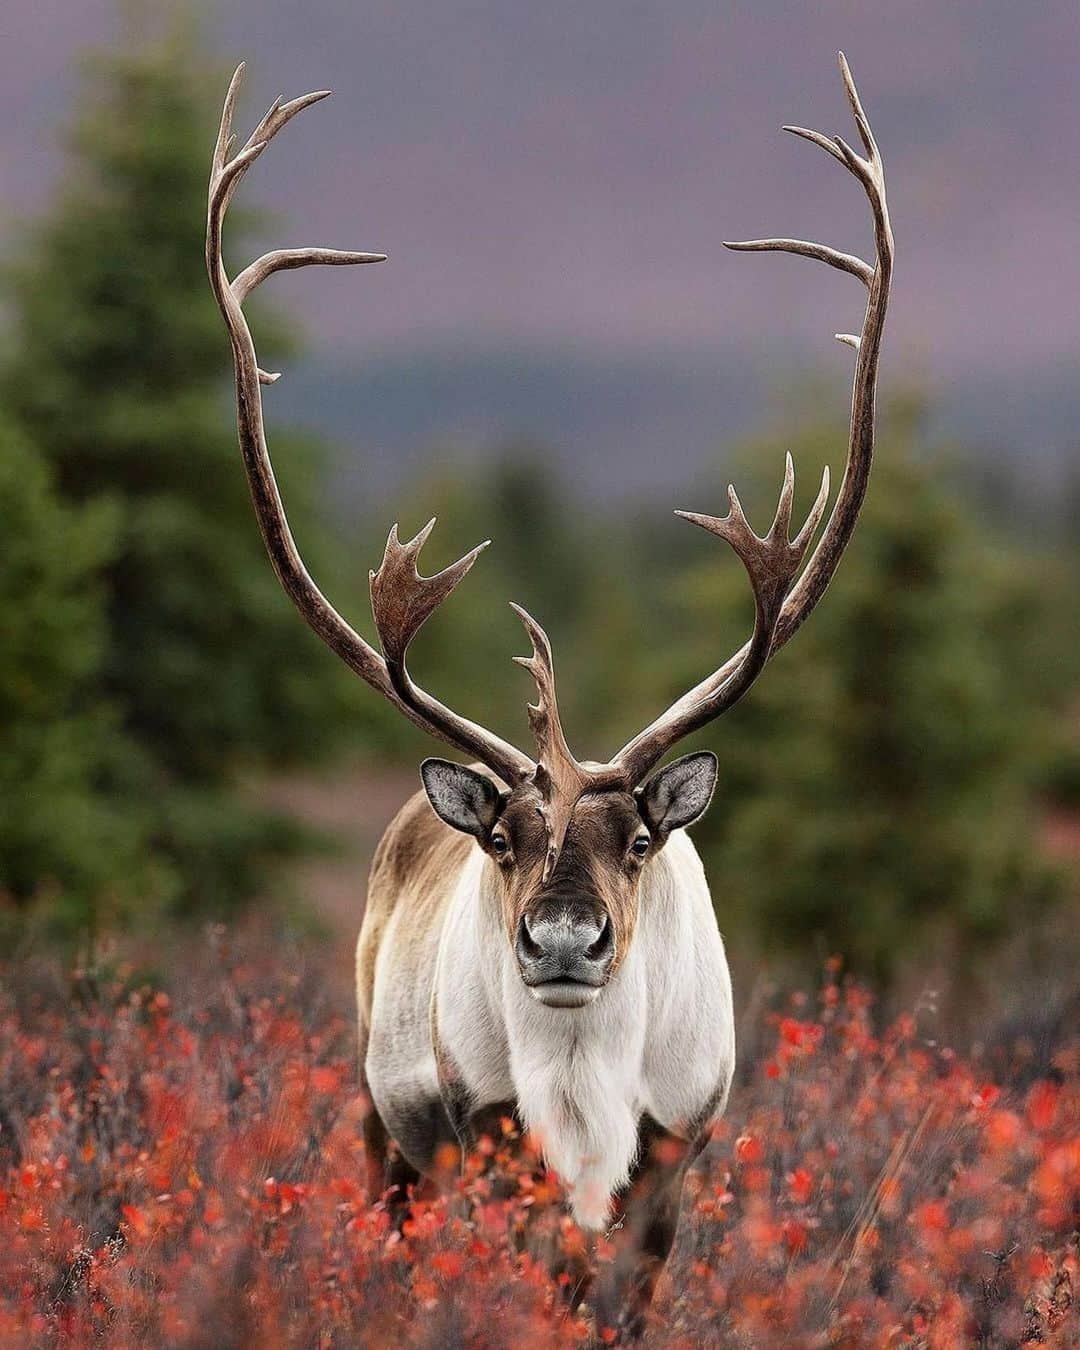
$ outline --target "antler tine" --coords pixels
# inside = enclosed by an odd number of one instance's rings
[[[814,144],[839,161],[844,164],[844,158],[834,140],[815,130],[794,125],[784,125],[781,129],[786,132]]]
[[[794,488],[794,464],[790,452],[786,452],[783,483],[772,525],[769,531],[769,537],[781,537],[786,539],[790,525]]]
[[[312,105],[330,96],[331,90],[317,90],[283,103],[280,96],[276,99],[250,135],[248,144],[258,141],[268,141],[297,114]]]
[[[220,173],[226,162],[229,150],[235,139],[231,131],[237,95],[245,70],[245,63],[241,62],[234,71],[224,100],[218,133],[212,158],[211,173],[212,178]]]
[[[414,637],[429,617],[449,596],[472,567],[480,553],[490,545],[490,540],[483,541],[456,562],[430,577],[421,576],[417,565],[420,551],[432,532],[437,519],[433,518],[406,544],[400,543],[397,523],[390,530],[380,567],[368,573],[373,614],[382,649],[392,677],[397,674],[405,684],[410,682],[405,666],[406,652]]]
[[[522,622],[533,648],[530,657],[518,656],[512,659],[532,675],[537,689],[537,703],[527,705],[528,718],[536,743],[538,759],[534,778],[540,797],[537,807],[548,835],[542,878],[545,883],[552,877],[578,800],[585,790],[615,785],[617,777],[581,765],[569,748],[562,726],[558,707],[552,649],[546,632],[522,606],[512,603],[511,607]]]
[[[318,91],[287,102],[276,99],[239,152],[229,159],[233,145],[232,120],[244,67],[241,63],[229,84],[213,154],[208,199],[206,258],[211,287],[230,336],[233,351],[240,446],[261,533],[281,584],[308,624],[358,675],[384,696],[413,723],[512,782],[533,772],[533,762],[509,743],[449,709],[414,684],[405,667],[405,653],[412,638],[432,612],[447,598],[470,568],[484,544],[433,577],[421,577],[415,565],[418,552],[431,531],[433,521],[405,546],[391,530],[382,564],[371,580],[373,609],[385,657],[364,640],[330,604],[310,576],[297,549],[277,485],[266,441],[260,386],[278,378],[259,369],[253,340],[241,304],[256,286],[278,271],[311,265],[347,265],[383,261],[386,255],[319,248],[278,249],[263,255],[230,282],[222,257],[222,224],[236,186],[273,137],[300,112],[326,97],[329,91]]]
[[[511,602],[511,608],[523,624],[532,646],[532,653],[529,657],[517,656],[511,659],[531,674],[537,687],[537,703],[527,705],[528,719],[536,741],[539,767],[552,777],[557,777],[559,764],[577,764],[575,758],[569,748],[562,726],[558,707],[553,659],[550,642],[545,631],[521,605]]]
[[[746,241],[721,241],[724,247],[732,251],[754,252],[781,251],[812,258],[856,277],[869,287],[873,276],[873,270],[863,259],[815,242],[784,238],[771,238]]]
[[[798,551],[801,559],[805,553],[819,525],[827,504],[830,490],[830,468],[826,464],[823,468],[821,482],[817,496],[808,514],[803,526],[791,542],[792,548]],[[787,460],[791,463],[790,453]],[[787,523],[784,528],[786,534]]]
[[[311,265],[323,265],[332,266],[365,264],[387,261],[387,254],[340,250],[328,248],[310,247],[272,250],[261,256],[241,272],[232,282],[232,290],[241,304],[253,290],[270,276],[280,271],[289,270]]]
[[[838,54],[843,85],[867,156],[863,159],[843,139],[794,125],[783,129],[815,145],[839,161],[863,184],[873,215],[876,265],[816,242],[779,238],[724,243],[735,251],[781,251],[809,257],[857,277],[867,287],[868,297],[861,335],[837,334],[838,340],[856,350],[847,456],[844,474],[829,521],[802,574],[794,579],[826,507],[829,484],[827,469],[814,507],[795,539],[787,542],[793,486],[789,464],[772,528],[763,541],[747,528],[734,490],[729,488],[730,515],[720,520],[691,513],[677,513],[727,539],[745,564],[755,588],[756,610],[754,635],[735,655],[677,701],[649,727],[623,747],[611,764],[622,766],[629,778],[639,779],[683,735],[715,717],[742,696],[769,659],[798,630],[824,593],[852,534],[865,495],[874,449],[877,372],[892,273],[894,247],[885,192],[884,167],[845,56]]]
[[[841,49],[838,53],[838,61],[845,90],[858,130],[869,159],[872,163],[880,163],[880,155],[869,120],[866,115],[844,52]]]

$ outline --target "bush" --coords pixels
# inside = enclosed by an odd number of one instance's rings
[[[4,727],[0,769],[0,900],[23,907],[36,902],[52,910],[54,919],[78,914],[83,922],[109,891],[148,880],[137,860],[145,840],[113,796],[112,787],[127,751],[119,717],[103,696],[100,681],[106,641],[103,602],[97,576],[115,548],[115,515],[104,502],[76,508],[59,500],[47,464],[9,425],[0,427],[0,533],[4,563],[0,568],[0,726]]]
[[[0,1008],[0,1340],[22,1346],[467,1345],[576,1344],[616,1335],[567,1310],[566,1279],[551,1276],[554,1260],[581,1261],[586,1239],[562,1211],[559,1185],[508,1118],[466,1164],[454,1195],[416,1197],[398,1229],[381,1197],[365,1193],[351,1022],[338,1014],[340,986],[281,946],[238,947],[219,931],[212,946],[173,950],[173,996],[130,966],[79,972],[69,984],[56,968],[5,970]],[[1049,1062],[1035,1063],[1023,1040],[978,1066],[943,1048],[910,1015],[878,1030],[865,989],[830,976],[816,1004],[800,996],[781,1002],[765,1017],[766,1058],[743,1066],[744,1081],[684,1192],[683,1220],[649,1343],[659,1346],[797,1344],[1067,1345],[1077,1264],[1072,1209],[1079,1181],[1077,1046],[1058,1045]],[[610,1260],[615,1235],[597,1242],[595,1260]]]

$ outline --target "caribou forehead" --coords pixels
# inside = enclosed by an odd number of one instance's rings
[[[611,919],[617,966],[628,945],[635,929],[638,876],[626,863],[627,848],[642,828],[642,819],[632,794],[624,791],[586,792],[573,803],[556,863],[550,871],[545,871],[550,841],[546,820],[537,809],[537,794],[524,788],[511,796],[501,821],[511,839],[517,865],[504,876],[504,916],[508,931],[513,934],[524,916],[561,906],[576,909],[587,906]]]
[[[627,792],[610,791],[583,794],[574,804],[554,869],[547,884],[552,889],[577,885],[604,890],[615,868],[621,869],[628,844],[641,827],[641,817],[633,797]]]
[[[500,820],[511,837],[517,861],[528,885],[539,892],[561,888],[573,883],[588,885],[612,863],[621,861],[627,844],[641,824],[641,816],[633,796],[627,791],[587,791],[563,802],[564,823],[554,864],[545,870],[551,843],[549,819],[543,797],[530,783],[511,794]]]

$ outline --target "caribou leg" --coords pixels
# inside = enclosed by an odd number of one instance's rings
[[[641,1123],[639,1157],[627,1188],[619,1200],[619,1211],[609,1235],[615,1248],[614,1259],[599,1273],[592,1298],[598,1326],[609,1326],[620,1333],[620,1340],[637,1341],[645,1334],[649,1309],[673,1245],[679,1218],[685,1175],[706,1144],[708,1135],[702,1133],[691,1141],[673,1135],[647,1115]]]

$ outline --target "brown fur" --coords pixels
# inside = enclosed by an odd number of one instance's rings
[[[614,973],[633,936],[636,921],[638,881],[643,861],[628,854],[629,846],[643,824],[633,797],[628,793],[610,791],[584,795],[578,802],[554,873],[546,886],[540,883],[547,840],[532,794],[527,789],[511,798],[499,822],[511,840],[511,850],[502,862],[504,919],[511,943],[523,915],[533,913],[551,896],[571,894],[593,902],[610,917],[615,944],[615,956],[609,975]]]
[[[423,790],[418,790],[406,803],[387,828],[375,852],[369,878],[368,895],[357,958],[358,995],[363,1035],[370,1024],[376,964],[383,935],[396,907],[409,906],[412,940],[419,944],[434,932],[458,871],[473,846],[472,840],[447,826],[434,814]]]

